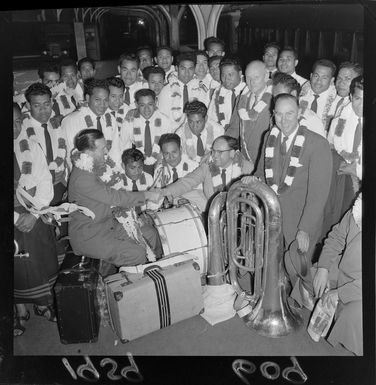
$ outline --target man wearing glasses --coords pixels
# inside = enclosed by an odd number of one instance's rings
[[[224,135],[218,137],[213,143],[210,156],[206,161],[201,163],[196,169],[174,183],[161,190],[161,195],[175,198],[191,191],[202,183],[205,197],[208,201],[218,192],[227,190],[232,182],[244,175],[249,175],[253,170],[253,163],[244,159],[238,149],[239,148],[237,139]]]

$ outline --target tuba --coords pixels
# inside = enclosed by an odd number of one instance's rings
[[[282,267],[283,248],[281,211],[278,197],[271,188],[257,179],[253,179],[250,184],[244,184],[240,181],[234,183],[227,192],[217,194],[210,205],[209,214],[209,263],[207,280],[209,285],[222,285],[228,278],[237,295],[234,306],[238,311],[240,302],[247,304],[238,313],[243,319],[248,327],[253,329],[260,334],[269,337],[282,337],[298,329],[302,324],[302,317],[288,306],[286,291],[288,283]]]

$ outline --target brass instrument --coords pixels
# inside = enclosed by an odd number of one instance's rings
[[[212,201],[209,211],[209,256],[208,285],[218,285],[226,282],[224,275],[227,261],[230,281],[240,300],[244,300],[250,310],[243,318],[247,326],[253,329],[262,335],[270,337],[282,337],[298,329],[302,324],[302,318],[288,306],[286,292],[287,280],[282,267],[283,248],[281,211],[278,197],[270,187],[255,178],[248,184],[244,184],[240,181],[233,183],[227,193],[219,193]],[[226,211],[227,222],[223,231],[223,221],[220,220],[224,207]],[[246,283],[251,289],[243,289]]]

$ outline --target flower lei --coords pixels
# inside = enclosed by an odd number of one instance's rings
[[[220,169],[215,163],[211,156],[208,163],[210,173],[212,177],[212,180],[214,192],[218,192],[223,190],[222,180],[221,175]],[[231,178],[227,177],[229,182],[234,180],[239,177],[242,173],[242,169],[243,159],[241,153],[238,151],[236,151],[232,164],[232,173]]]
[[[173,120],[178,123],[184,115],[183,113],[182,98],[182,91],[179,83],[177,77],[171,77],[170,81],[171,97],[171,109]],[[200,91],[199,83],[197,79],[193,79],[189,82],[194,82],[195,86],[191,88],[190,93],[191,93],[190,97],[190,101],[198,100],[199,91]],[[192,96],[196,94],[196,97]]]
[[[56,155],[53,161],[49,163],[48,168],[55,171],[55,176],[57,180],[57,172],[64,173],[65,169],[66,152],[66,142],[63,136],[62,130],[60,126],[60,120],[59,116],[53,115],[49,121],[54,130],[53,129],[54,136],[57,140],[57,150],[53,151]],[[28,139],[38,144],[39,144],[38,140],[36,136],[34,128],[31,121],[30,117],[26,117],[23,123],[26,128],[26,132]]]
[[[198,162],[200,161],[201,157],[197,155],[197,149],[194,144],[193,135],[189,127],[188,123],[185,123],[181,130],[180,128],[177,133],[181,136],[183,145],[185,151],[189,158]],[[205,151],[204,155],[208,153],[213,142],[214,138],[213,128],[211,124],[207,122],[206,126],[207,136],[206,141],[204,147]],[[179,134],[183,131],[181,135]]]
[[[20,169],[21,173],[19,181],[14,180],[14,186],[16,189],[18,185],[24,186],[28,190],[36,185],[32,177],[33,163],[33,159],[32,154],[30,150],[30,144],[27,138],[24,138],[16,142],[15,140],[15,146],[19,145],[19,149],[15,148],[14,151],[17,156],[16,162],[18,160],[21,166]]]
[[[117,169],[114,161],[108,156],[104,164],[100,166],[94,166],[94,162],[92,157],[77,150],[72,153],[72,163],[78,168],[93,173],[108,186],[116,190],[124,188],[125,184],[124,183],[125,176]],[[149,261],[155,261],[156,259],[155,254],[147,243],[142,234],[140,229],[142,225],[136,213],[134,208],[113,207],[112,212],[114,216],[122,225],[129,237],[145,248],[147,253],[147,257]]]
[[[286,175],[284,180],[280,186],[277,185],[273,169],[276,167],[274,153],[280,133],[280,131],[275,125],[271,130],[270,134],[267,140],[265,151],[265,174],[266,182],[274,191],[278,195],[283,193],[292,185],[295,175],[297,167],[302,166],[299,162],[305,139],[304,129],[307,129],[306,126],[300,123],[294,143],[292,148],[289,165],[287,169]],[[302,118],[301,122],[305,120]]]
[[[321,119],[324,126],[324,129],[327,130],[327,126],[330,122],[330,119],[329,112],[333,102],[335,100],[337,93],[336,94],[336,89],[334,86],[330,86],[330,88],[328,96],[323,110],[322,117]],[[301,109],[303,115],[305,111],[308,107],[308,101],[303,99],[311,92],[313,92],[311,87],[310,82],[306,82],[301,89],[299,106]]]
[[[238,108],[239,117],[243,120],[248,120],[255,121],[258,119],[259,115],[263,110],[269,106],[272,98],[272,83],[268,81],[266,89],[261,98],[255,103],[251,109],[249,109],[249,104],[251,96],[252,95],[248,88],[244,88],[245,92],[241,97],[239,101]]]
[[[362,230],[362,194],[361,192],[355,201],[352,209],[352,213],[354,220],[356,223],[359,229]]]

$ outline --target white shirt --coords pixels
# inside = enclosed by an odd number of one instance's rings
[[[349,96],[342,97],[337,94],[330,108],[328,115],[333,117],[337,117],[340,113],[343,107],[344,108],[350,101],[350,100]],[[339,102],[339,101],[343,98],[343,101],[337,109],[337,106]]]
[[[153,177],[145,171],[144,173],[146,184],[141,184],[139,179],[136,180],[136,185],[138,189],[138,191],[145,191],[152,185],[153,181]],[[133,180],[131,179],[125,174],[125,177],[127,181],[127,185],[125,186],[125,190],[131,192],[133,188]],[[140,206],[141,210],[141,211],[145,211],[147,207],[146,204]]]
[[[320,119],[323,119],[323,113],[329,96],[331,92],[331,85],[328,89],[321,93],[317,99],[317,111],[316,113]],[[304,99],[308,102],[308,106],[307,108],[311,109],[312,102],[315,100],[313,89],[312,91],[311,87],[308,93],[308,94],[301,98],[300,99],[300,100]]]
[[[305,119],[305,122],[307,129],[318,134],[323,137],[326,138],[326,133],[322,122],[317,115],[311,110],[307,108],[302,115]]]
[[[136,81],[131,85],[126,87],[129,87],[129,91],[130,99],[129,109],[133,109],[136,108],[135,100],[134,96],[137,90],[138,91],[139,89],[148,88],[149,88],[148,83],[145,81]],[[125,88],[124,93],[124,97],[126,93],[126,88]]]
[[[299,124],[294,131],[289,135],[287,140],[286,143],[286,152],[288,152],[293,141],[297,133],[299,126]],[[285,136],[281,130],[281,144]]]

